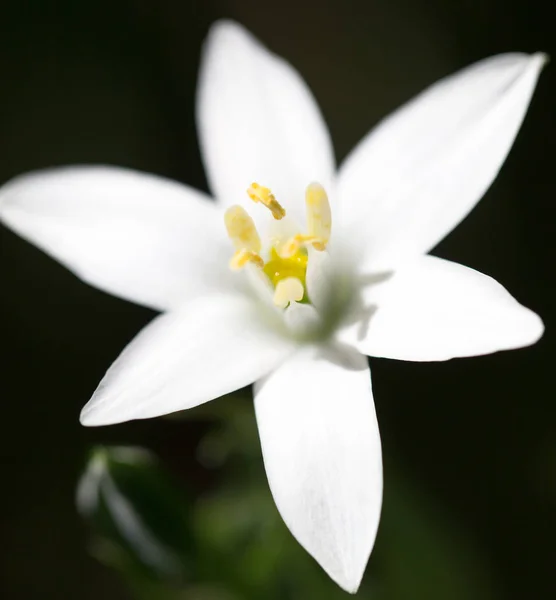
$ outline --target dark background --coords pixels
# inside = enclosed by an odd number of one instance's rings
[[[436,79],[485,56],[505,51],[553,51],[556,29],[547,4],[501,0],[373,0],[365,2],[282,0],[278,2],[245,1],[84,0],[0,1],[0,184],[22,171],[73,163],[109,163],[157,173],[206,189],[194,125],[194,97],[200,47],[211,21],[224,16],[235,18],[298,68],[314,91],[330,127],[338,161],[383,116]],[[434,252],[492,275],[546,321],[545,337],[533,348],[432,365],[372,359],[374,389],[383,442],[386,489],[392,469],[401,470],[428,501],[431,512],[448,516],[465,535],[488,571],[493,599],[555,598],[554,568],[556,564],[556,405],[554,396],[555,236],[556,76],[552,62],[543,72],[527,118],[501,174],[477,208]],[[74,509],[74,489],[90,444],[101,442],[138,443],[154,449],[171,469],[200,491],[215,478],[195,461],[195,446],[203,425],[158,419],[87,431],[77,423],[80,409],[125,343],[153,316],[151,312],[94,290],[3,227],[0,231],[2,281],[0,327],[2,353],[0,462],[2,487],[0,493],[0,597],[5,598],[127,598],[127,592],[117,578],[87,555],[85,529]],[[388,540],[380,532],[368,572],[378,567]]]

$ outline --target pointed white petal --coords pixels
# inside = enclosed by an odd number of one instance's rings
[[[286,338],[280,337],[262,323],[255,304],[241,296],[216,295],[196,300],[181,310],[164,314],[154,319],[125,349],[108,371],[92,398],[82,411],[81,422],[89,427],[158,416],[192,407],[243,387],[265,375],[279,364],[292,350],[292,345]]]
[[[354,345],[362,352],[371,356],[417,361],[447,360],[456,357],[474,356],[531,345],[539,339],[543,332],[543,323],[536,314],[521,305],[495,280],[474,270],[455,263],[430,256],[423,256],[408,262],[394,272],[391,277],[380,278],[365,287],[362,294],[362,318],[357,326],[351,326],[340,334],[340,339]]]
[[[382,472],[380,440],[372,396],[370,375],[366,358],[353,351],[320,347],[304,347],[277,370],[255,386],[255,406],[265,466],[272,493],[282,517],[297,540],[341,587],[353,594],[358,588],[376,536],[382,499]]]
[[[201,146],[209,181],[214,195],[226,205],[248,200],[246,190],[253,181],[270,188],[289,213],[304,223],[304,198],[306,186],[313,181],[318,181],[329,189],[334,170],[333,152],[326,126],[316,103],[304,81],[290,65],[264,48],[252,35],[239,25],[230,21],[220,21],[212,28],[204,48],[198,88],[197,117]],[[270,217],[262,206],[250,207],[254,219]]]
[[[515,53],[496,56],[482,61],[435,84],[385,120],[363,140],[348,157],[340,170],[338,188],[343,221],[364,232],[370,253],[383,262],[391,262],[401,255],[427,253],[466,216],[492,183],[508,153],[526,112],[541,68],[546,59],[543,54],[528,55]]]
[[[57,259],[87,282],[117,296],[158,309],[168,309],[215,289],[222,289],[229,276],[227,266],[230,254],[219,208],[204,195],[188,187],[159,177],[112,167],[72,167],[33,173],[15,178],[0,189],[0,217],[3,223],[23,237]]]

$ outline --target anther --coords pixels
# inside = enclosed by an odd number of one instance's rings
[[[306,190],[306,208],[308,236],[316,239],[312,242],[313,246],[316,250],[323,251],[326,247],[331,235],[331,223],[332,219],[330,206],[327,195],[323,187],[317,183],[311,183]]]
[[[260,202],[270,210],[275,220],[281,220],[286,214],[285,210],[276,199],[269,188],[264,187],[255,182],[248,188],[247,193],[253,202]]]
[[[297,234],[284,243],[280,249],[280,256],[286,259],[292,256],[302,248],[311,244],[316,251],[324,251],[330,238],[331,230],[331,213],[330,206],[327,195],[323,187],[317,183],[311,183],[306,190],[306,204],[307,234]]]
[[[258,253],[257,253],[244,248],[237,251],[233,256],[230,261],[230,268],[234,270],[238,270],[244,267],[250,263],[262,269],[264,266],[264,262]]]
[[[281,258],[287,259],[293,256],[303,247],[309,244],[313,244],[316,249],[323,249],[321,239],[314,236],[298,234],[288,240],[280,247],[279,252]]]
[[[297,302],[301,301],[304,295],[304,287],[300,280],[294,277],[289,277],[279,281],[276,285],[273,300],[275,305],[281,308],[285,308],[292,302]]]
[[[227,209],[224,216],[225,224],[229,237],[232,241],[236,250],[247,250],[253,253],[259,254],[261,249],[261,241],[252,218],[248,214],[240,205],[235,205]]]

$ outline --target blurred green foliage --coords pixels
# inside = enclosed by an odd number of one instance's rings
[[[77,501],[79,510],[92,526],[92,553],[106,565],[118,571],[127,582],[134,596],[140,600],[289,600],[306,599],[339,600],[349,596],[335,585],[292,537],[275,508],[265,477],[254,414],[250,404],[235,395],[221,401],[207,404],[179,417],[208,420],[213,424],[198,446],[198,460],[208,469],[218,469],[217,485],[204,494],[194,493],[182,482],[169,475],[152,454],[139,448],[102,447],[94,449],[78,488]],[[478,600],[495,598],[484,563],[479,565],[476,550],[441,510],[431,510],[430,500],[420,496],[411,484],[389,467],[387,471],[383,514],[377,545],[358,596],[378,600]]]
[[[119,447],[106,448],[97,446],[91,453],[87,468],[80,481],[77,492],[77,506],[81,514],[90,521],[95,535],[91,543],[91,552],[102,562],[123,572],[132,584],[141,583],[142,588],[156,587],[161,582],[179,589],[189,581],[195,558],[194,547],[187,502],[187,497],[161,469],[151,454],[139,448]]]

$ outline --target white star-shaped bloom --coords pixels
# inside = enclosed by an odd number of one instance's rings
[[[199,133],[203,157],[215,201],[189,187],[154,176],[111,167],[74,167],[22,175],[0,189],[0,213],[3,223],[65,264],[85,281],[115,295],[163,311],[126,348],[107,373],[81,415],[83,425],[100,425],[153,417],[186,409],[254,383],[254,401],[268,481],[279,511],[294,536],[340,586],[353,593],[357,590],[373,545],[379,521],[382,493],[381,449],[366,355],[416,361],[439,361],[521,347],[537,342],[544,329],[538,316],[518,303],[498,282],[474,270],[428,254],[473,208],[496,176],[520,127],[545,57],[515,53],[491,57],[437,83],[388,117],[364,138],[336,172],[330,137],[313,97],[298,73],[232,21],[215,24],[204,49],[197,97]]]

